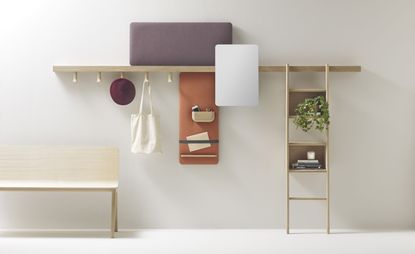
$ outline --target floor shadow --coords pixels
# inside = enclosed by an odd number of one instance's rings
[[[101,238],[105,239],[106,238],[110,238],[110,231],[97,230],[83,231],[67,231],[61,230],[63,231],[6,231],[0,232],[0,237],[5,238]],[[136,231],[120,231],[115,234],[115,238],[138,238],[140,235],[140,233]]]

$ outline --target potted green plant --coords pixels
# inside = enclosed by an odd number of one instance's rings
[[[314,127],[320,131],[327,129],[330,123],[329,118],[330,118],[329,113],[329,106],[324,96],[318,96],[314,98],[306,98],[303,102],[298,104],[295,110],[296,115],[294,120],[294,124],[299,128],[306,132],[310,130],[310,129]]]

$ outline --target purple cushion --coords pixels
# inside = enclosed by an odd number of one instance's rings
[[[215,65],[215,44],[232,44],[232,23],[145,23],[139,22],[130,24],[130,65],[177,65],[190,66],[194,65],[209,66]]]

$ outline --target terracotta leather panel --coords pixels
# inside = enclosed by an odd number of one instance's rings
[[[186,136],[195,134],[207,131],[210,140],[219,140],[219,109],[215,104],[215,73],[180,73],[180,84],[179,88],[180,98],[179,140],[186,140]],[[211,147],[206,148],[192,152],[189,151],[188,144],[179,144],[180,148],[180,152],[179,156],[181,164],[217,164],[219,157],[219,143],[211,144]],[[192,106],[197,105],[203,110],[209,107],[215,112],[215,120],[210,123],[197,123],[192,120]],[[215,158],[184,158],[180,157],[180,154],[214,154],[218,156]]]

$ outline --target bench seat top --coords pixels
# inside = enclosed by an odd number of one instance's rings
[[[107,147],[86,147],[64,146],[30,146],[0,145],[0,189],[107,189],[113,189],[118,187],[118,177],[119,157],[117,148]]]
[[[16,189],[57,189],[55,190],[63,189],[92,189],[90,190],[99,189],[114,189],[118,188],[118,182],[114,181],[86,181],[82,182],[78,181],[38,181],[40,180],[32,181],[18,181],[14,180],[12,181],[0,180],[0,190],[5,189],[11,189],[9,190]]]

